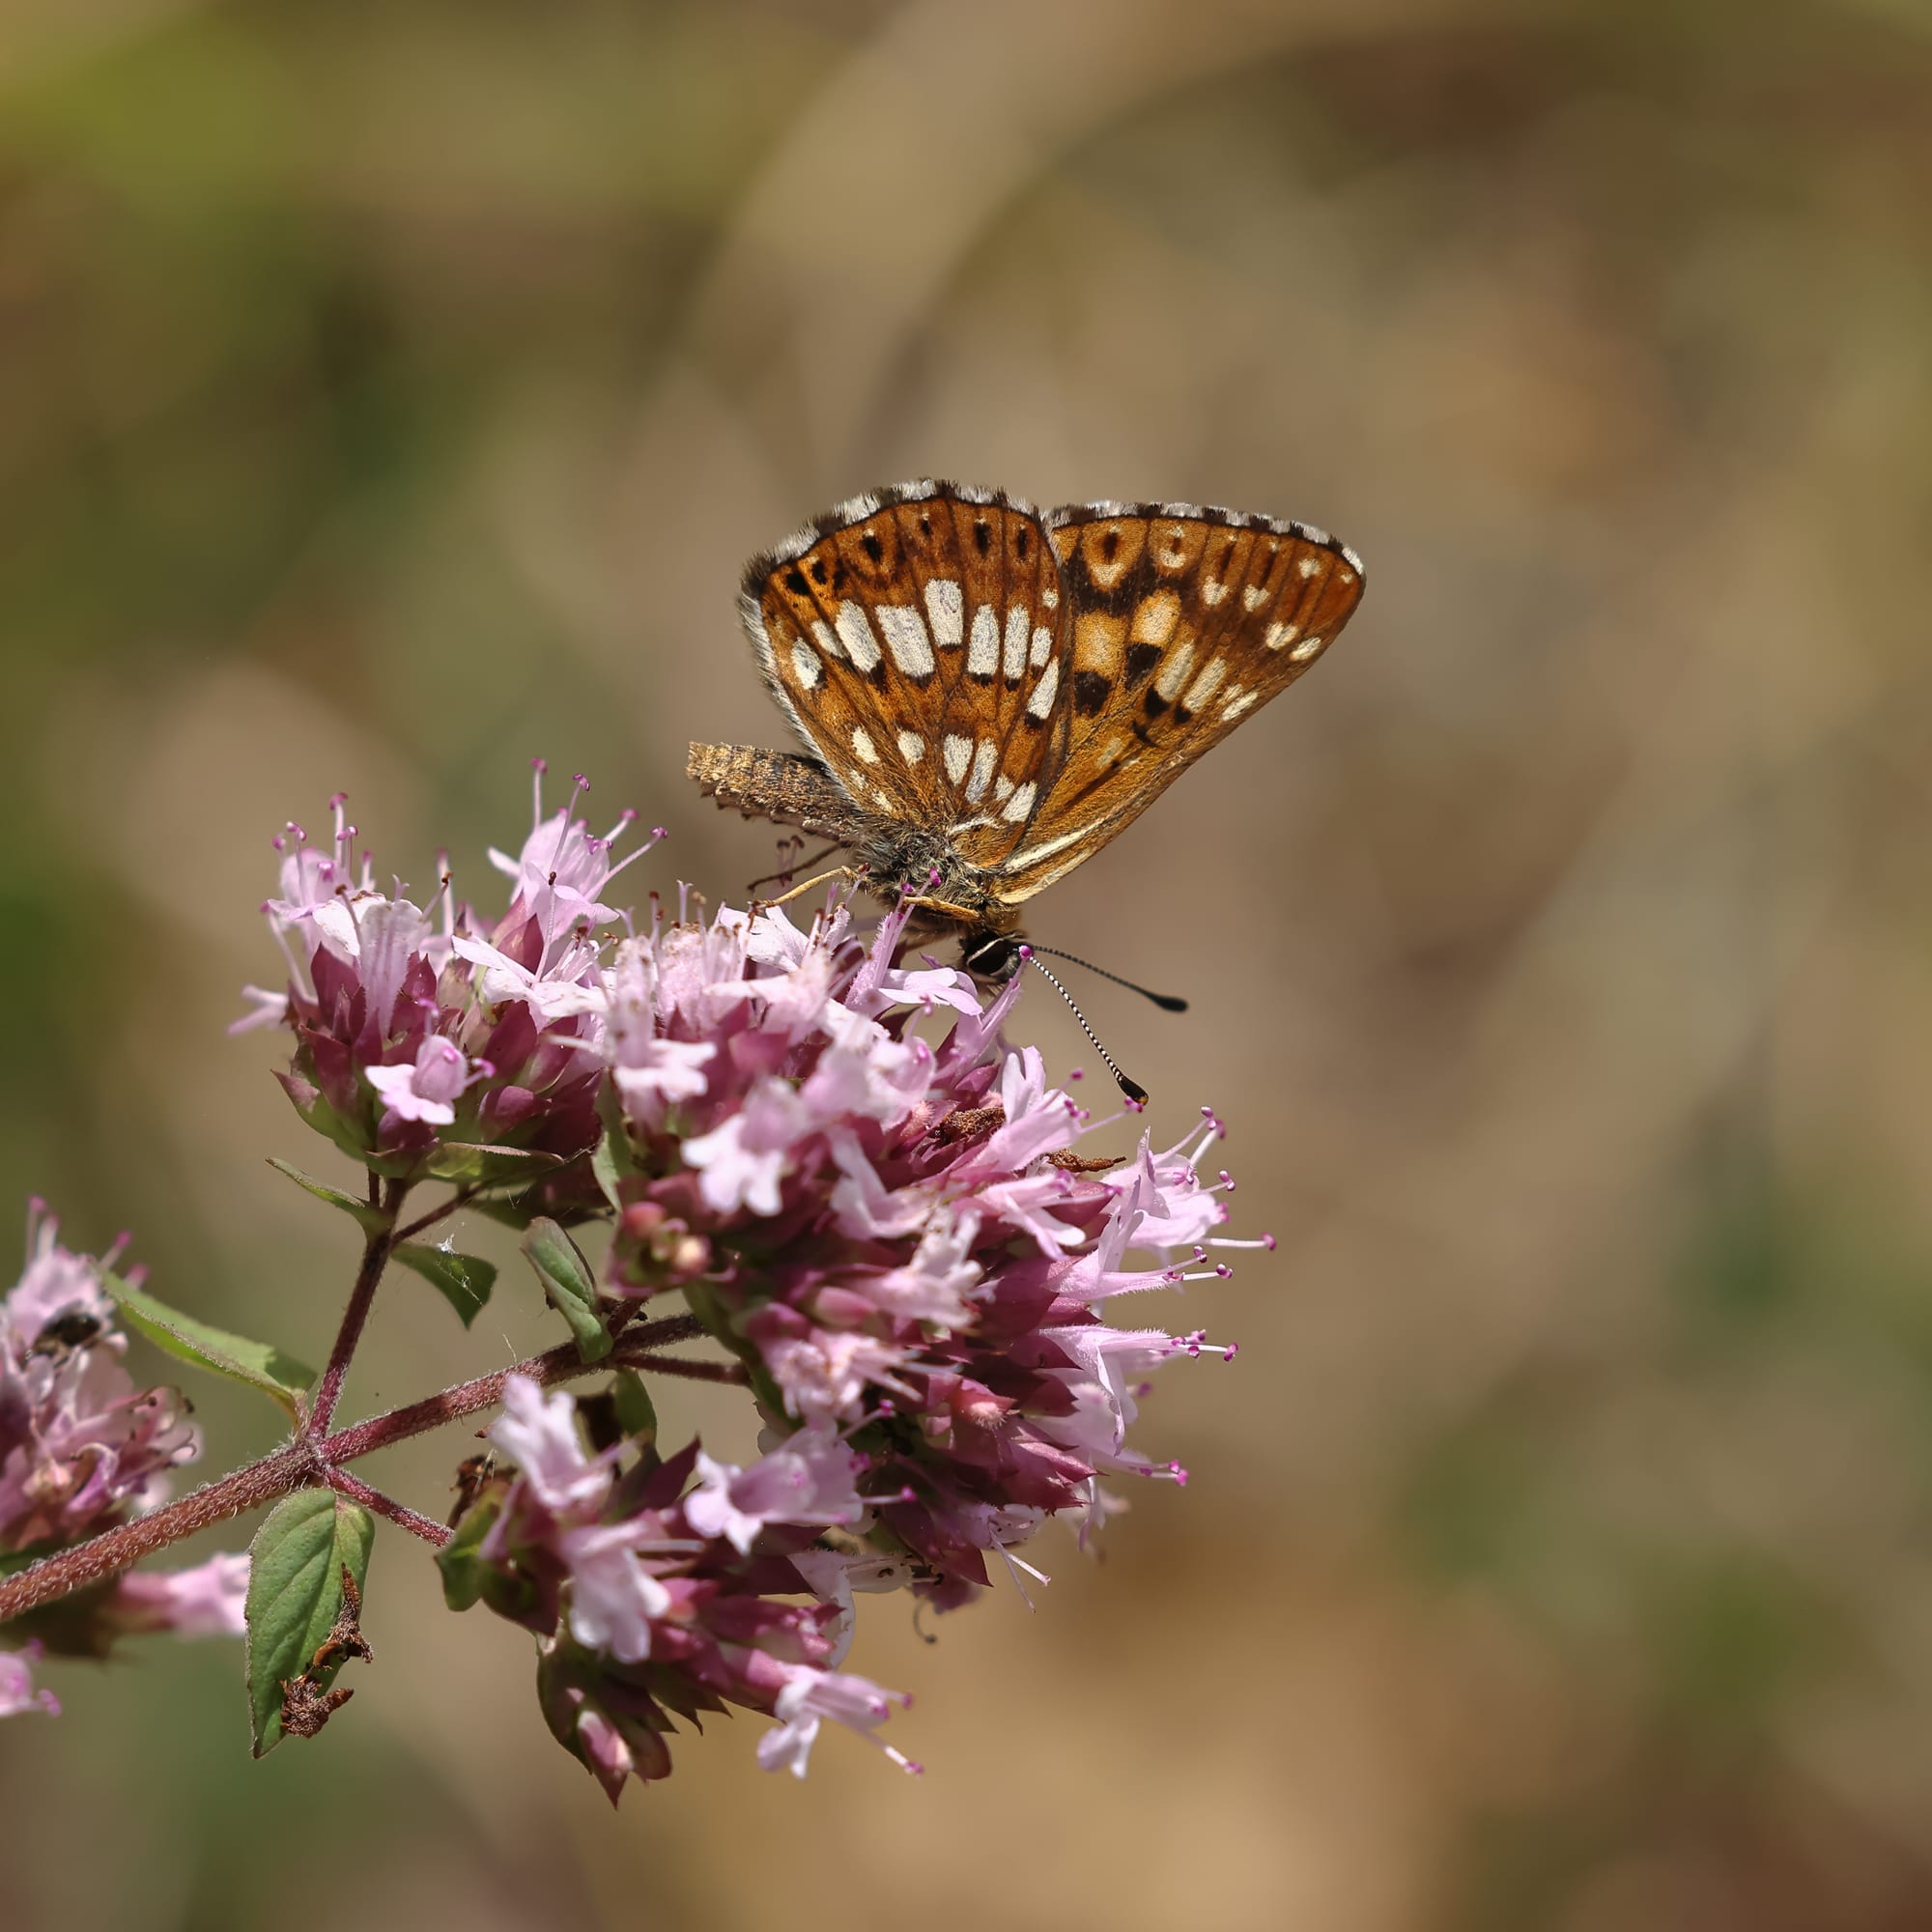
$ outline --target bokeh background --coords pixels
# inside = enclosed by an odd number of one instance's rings
[[[134,1648],[118,1667],[49,1670],[68,1715],[0,1729],[8,1928],[98,1927],[1290,1927],[1315,1932],[1804,1932],[1932,1925],[1932,14],[1918,4],[1432,0],[689,0],[683,5],[58,0],[0,21],[0,1175],[54,1200],[76,1245],[129,1228],[162,1295],[320,1360],[351,1270],[350,1231],[263,1166],[272,1152],[331,1171],[269,1079],[270,1040],[223,1038],[242,980],[268,977],[269,834],[343,785],[384,867],[423,879],[440,843],[480,895],[486,844],[521,837],[531,753],[672,828],[646,883],[730,892],[772,863],[773,837],[689,795],[685,741],[781,742],[731,611],[739,561],[833,499],[902,475],[963,474],[1049,502],[1101,496],[1218,500],[1322,523],[1366,554],[1371,590],[1342,648],[1041,907],[1036,931],[1198,1002],[1179,1021],[1087,980],[1088,1009],[1176,1136],[1204,1100],[1229,1120],[1241,1222],[1281,1243],[1179,1312],[1243,1343],[1241,1362],[1169,1372],[1146,1435],[1196,1472],[1187,1492],[1142,1492],[1097,1567],[1059,1546],[1037,1611],[1006,1593],[925,1633],[873,1602],[856,1665],[919,1695],[895,1731],[931,1769],[913,1783],[838,1735],[800,1787],[757,1774],[749,1721],[684,1746],[675,1778],[610,1809],[540,1725],[517,1632],[441,1611],[431,1565],[385,1532],[368,1607],[379,1662],[327,1735],[252,1765],[233,1647]],[[548,1333],[511,1275],[473,1336],[406,1282],[380,1310],[352,1408],[499,1364]],[[198,1390],[215,1466],[269,1446],[262,1414]],[[387,1480],[439,1510],[460,1437],[397,1456]],[[1083,1057],[1069,1019],[1036,992],[1021,1024],[1062,1068]],[[731,1447],[732,1415],[670,1405]]]

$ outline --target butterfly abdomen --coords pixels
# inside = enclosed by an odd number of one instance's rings
[[[867,821],[834,779],[822,767],[799,755],[754,748],[693,743],[688,749],[687,773],[704,793],[748,817],[762,817],[807,831],[850,846],[864,838]]]

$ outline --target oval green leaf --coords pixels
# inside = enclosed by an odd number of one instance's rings
[[[256,1342],[180,1313],[109,1272],[99,1278],[128,1325],[174,1358],[253,1387],[272,1399],[293,1419],[299,1418],[298,1395],[316,1379],[314,1370],[271,1345]]]
[[[611,1350],[613,1343],[599,1309],[595,1279],[588,1264],[566,1231],[556,1221],[541,1216],[532,1221],[520,1247],[540,1280],[550,1301],[565,1317],[584,1362],[602,1360]]]
[[[442,1294],[468,1328],[489,1299],[498,1271],[494,1264],[479,1258],[426,1244],[407,1243],[394,1250],[393,1259],[425,1279]]]
[[[360,1590],[366,1577],[374,1522],[366,1510],[327,1490],[309,1489],[285,1497],[264,1521],[253,1540],[245,1613],[247,1636],[246,1675],[254,1756],[261,1757],[282,1739],[283,1686],[306,1670],[334,1626],[343,1604],[342,1572],[346,1565]],[[315,1673],[318,1688],[327,1686],[340,1666],[335,1664]]]

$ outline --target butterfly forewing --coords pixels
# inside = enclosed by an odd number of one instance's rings
[[[1195,506],[1097,504],[1058,509],[1047,520],[1065,604],[1067,744],[1024,837],[1000,866],[999,893],[1008,901],[1023,900],[1067,871],[1119,833],[1194,760],[1308,668],[1345,624],[1362,593],[1361,562],[1347,548],[1309,526]]]
[[[846,504],[750,566],[742,604],[745,621],[768,681],[803,738],[862,808],[944,835],[970,864],[991,867],[1009,855],[1046,794],[1066,742],[1059,569],[1040,518],[1027,506],[994,493],[913,483]]]

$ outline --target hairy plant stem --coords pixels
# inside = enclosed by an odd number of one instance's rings
[[[327,1432],[384,1271],[396,1241],[395,1223],[409,1183],[393,1179],[384,1185],[372,1171],[370,1178],[370,1206],[381,1210],[383,1221],[367,1232],[363,1256],[327,1364],[319,1382],[303,1434],[313,1442]]]
[[[319,1482],[352,1494],[430,1541],[441,1543],[447,1531],[350,1477],[346,1489],[340,1465],[496,1405],[510,1375],[525,1375],[543,1385],[623,1367],[662,1372],[672,1360],[680,1360],[675,1373],[724,1366],[661,1357],[654,1351],[670,1343],[694,1339],[705,1331],[693,1316],[682,1315],[638,1324],[601,1363],[584,1363],[574,1342],[325,1435],[306,1434],[260,1460],[85,1543],[52,1553],[0,1582],[0,1622],[120,1573],[148,1555],[207,1527]]]

